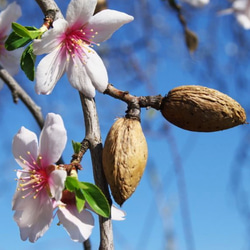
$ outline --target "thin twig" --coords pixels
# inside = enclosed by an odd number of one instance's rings
[[[72,158],[71,163],[80,163],[82,159],[83,156],[89,148],[90,147],[90,143],[87,139],[83,138],[85,139],[81,142],[81,147],[78,153],[73,155]]]
[[[22,101],[30,111],[34,117],[38,124],[41,129],[42,129],[44,123],[44,119],[42,114],[41,109],[27,93],[15,80],[8,72],[8,71],[4,69],[0,66],[0,77],[6,84],[8,86],[12,93],[14,102],[16,103],[18,102],[18,98],[20,98]]]
[[[111,96],[115,98],[123,101],[127,103],[128,104],[134,103],[138,103],[139,107],[142,108],[149,108],[149,107],[153,108],[157,110],[160,110],[163,97],[161,95],[151,96],[141,96],[137,97],[133,95],[132,95],[127,91],[122,91],[116,88],[111,84],[108,84],[107,89],[103,93]]]

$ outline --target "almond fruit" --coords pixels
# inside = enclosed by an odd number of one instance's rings
[[[238,102],[227,95],[213,89],[201,86],[191,85],[186,86],[182,86],[172,89],[163,99],[161,107],[162,115],[171,123],[181,128],[192,131],[205,132],[210,132],[222,130],[234,127],[235,126],[246,123],[246,116],[245,111]]]
[[[104,145],[103,152],[103,167],[105,175],[115,201],[121,206],[133,193],[138,185],[144,171],[146,165],[148,153],[147,144],[145,137],[142,130],[140,122],[138,120],[126,118],[118,118],[111,128],[108,134]]]

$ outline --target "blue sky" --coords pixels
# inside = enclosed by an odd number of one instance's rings
[[[212,133],[200,133],[185,131],[170,124],[162,118],[160,112],[152,110],[142,110],[142,125],[148,144],[149,154],[148,163],[142,179],[135,193],[124,204],[122,208],[127,212],[126,221],[113,223],[116,249],[127,250],[173,249],[184,250],[199,249],[206,250],[244,250],[249,249],[249,223],[239,207],[245,207],[246,216],[249,208],[245,206],[249,199],[249,126],[245,125],[228,130]],[[247,59],[249,35],[235,21],[234,16],[219,17],[214,14],[221,6],[213,4],[209,7],[197,10],[184,5],[189,27],[199,35],[200,43],[199,50],[191,56],[185,47],[182,30],[175,13],[165,10],[161,1],[151,4],[147,1],[134,1],[110,1],[110,7],[134,15],[135,21],[125,26],[113,35],[111,39],[99,48],[108,69],[110,82],[118,88],[129,91],[135,95],[165,94],[171,89],[180,85],[197,84],[218,89],[240,102],[245,109],[249,111],[249,88],[247,84],[249,64]],[[80,244],[72,242],[63,228],[56,225],[57,218],[45,235],[34,244],[22,241],[19,236],[19,230],[13,219],[11,208],[11,202],[16,186],[14,170],[19,168],[10,152],[12,139],[22,125],[40,135],[39,128],[33,118],[22,103],[13,104],[11,94],[6,86],[0,91],[0,129],[1,133],[0,148],[0,161],[2,169],[0,200],[1,208],[0,219],[2,227],[1,232],[1,250],[82,249]],[[63,77],[49,96],[37,96],[34,92],[34,84],[25,78],[21,71],[16,78],[20,83],[42,108],[44,116],[49,112],[59,113],[63,117],[68,134],[68,142],[63,156],[66,161],[70,161],[72,153],[71,140],[81,141],[85,134],[83,120],[78,93],[67,81],[67,77]],[[115,118],[125,115],[126,106],[119,101],[98,93],[96,99],[103,141]],[[23,16],[20,20],[20,24],[39,26],[44,18],[34,1],[24,8],[24,1],[18,1],[23,8]],[[82,162],[84,169],[78,176],[83,181],[93,181],[90,157],[88,152]],[[98,249],[99,239],[99,231],[96,218],[96,225],[91,240],[94,249]],[[236,54],[228,56],[228,44],[236,44],[238,50]],[[146,26],[144,15],[147,9],[152,16],[152,25]],[[146,5],[144,14],[139,11],[142,3]],[[65,1],[59,0],[56,2],[65,9]],[[186,239],[185,232],[191,233],[192,238]],[[181,171],[175,172],[177,162]],[[227,6],[226,1],[220,5]],[[183,206],[185,215],[183,219]]]

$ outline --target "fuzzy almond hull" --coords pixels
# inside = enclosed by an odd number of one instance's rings
[[[182,86],[172,89],[163,99],[161,110],[163,116],[171,123],[181,128],[188,130],[202,132],[210,132],[222,130],[234,127],[235,126],[246,123],[246,115],[245,111],[240,104],[230,97],[216,90],[205,87],[193,85],[186,86]]]
[[[148,153],[147,145],[145,137],[142,130],[141,125],[139,121],[133,119],[123,118],[119,118],[113,125],[110,130],[107,136],[104,147],[103,152],[103,167],[105,175],[115,201],[120,205],[121,205],[132,195],[136,188],[139,183],[144,171],[146,165]]]

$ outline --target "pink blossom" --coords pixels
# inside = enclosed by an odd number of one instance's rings
[[[12,22],[15,22],[21,15],[21,9],[19,5],[14,2],[13,3],[8,5],[6,9],[3,10],[0,14],[0,65],[8,71],[11,75],[15,75],[18,72],[19,68],[19,59],[21,54],[21,50],[9,51],[6,50],[4,44],[9,34],[11,27]],[[0,90],[3,86],[3,82],[0,78]]]
[[[65,170],[53,164],[58,161],[65,147],[67,138],[66,132],[61,116],[51,113],[49,113],[46,118],[45,124],[40,135],[39,144],[36,134],[26,128],[22,127],[14,137],[12,149],[15,159],[22,169],[17,171],[18,182],[16,191],[13,198],[12,210],[15,210],[14,219],[17,223],[20,229],[21,239],[25,240],[29,239],[31,242],[35,242],[39,238],[48,230],[53,218],[53,203],[60,200],[62,196],[62,192],[64,188],[64,183],[67,175]]]
[[[92,232],[94,225],[94,218],[90,211],[94,212],[86,201],[85,208],[79,213],[76,207],[76,202],[74,193],[67,191],[69,190],[64,190],[62,199],[56,206],[58,207],[57,214],[60,225],[61,223],[73,241],[78,242],[83,242],[89,238]],[[126,215],[124,211],[115,207],[113,204],[111,207],[111,220],[124,220]]]
[[[101,59],[92,47],[110,38],[113,33],[124,24],[133,20],[133,17],[121,12],[113,10],[104,10],[98,13],[93,16],[97,0],[71,0],[68,7],[66,15],[66,20],[62,19],[56,20],[53,24],[53,28],[48,31],[39,39],[34,41],[34,53],[40,55],[46,53],[47,55],[42,59],[38,65],[36,73],[36,84],[35,89],[38,94],[50,94],[58,80],[67,72],[68,79],[72,86],[88,97],[95,97],[95,89],[103,93],[108,85],[108,77],[106,69]]]

